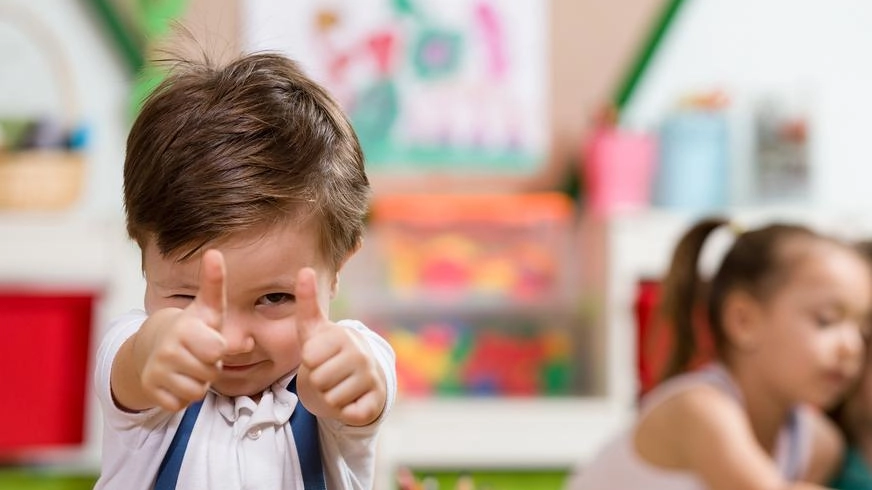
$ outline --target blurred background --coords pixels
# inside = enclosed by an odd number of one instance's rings
[[[121,202],[121,180],[126,134],[142,99],[163,75],[147,61],[162,49],[205,49],[221,60],[243,51],[277,49],[299,60],[307,72],[330,89],[350,115],[365,151],[375,195],[365,248],[348,264],[331,316],[359,318],[384,335],[396,349],[401,398],[380,435],[377,488],[560,489],[567,472],[584,461],[632,416],[638,395],[653,384],[663,352],[649,346],[647,320],[657,301],[657,285],[677,237],[694,218],[711,213],[729,214],[746,227],[774,219],[800,221],[853,240],[872,237],[872,169],[865,117],[872,113],[872,65],[865,60],[872,41],[872,3],[857,0],[441,0],[0,0],[0,380],[0,488],[91,489],[100,465],[100,413],[90,385],[95,349],[110,318],[141,305],[144,283],[139,272],[139,251],[126,239]]]

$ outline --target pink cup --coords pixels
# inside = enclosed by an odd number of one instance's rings
[[[583,147],[583,173],[586,183],[588,209],[595,215],[606,216],[618,211],[643,209],[649,207],[656,154],[656,138],[648,134],[623,131],[613,128],[604,128],[596,131]]]

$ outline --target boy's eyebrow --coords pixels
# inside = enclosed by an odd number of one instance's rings
[[[296,280],[290,280],[288,281],[273,281],[259,285],[255,289],[261,290],[278,289],[295,289],[296,284]]]
[[[159,281],[154,281],[154,284],[158,287],[164,289],[171,289],[194,290],[198,290],[199,288],[198,284],[189,283],[185,281],[177,282],[171,280],[167,282]]]
[[[268,290],[295,290],[296,282],[296,276],[290,276],[286,278],[281,277],[272,279],[266,282],[254,284],[248,289],[251,291],[258,292]]]

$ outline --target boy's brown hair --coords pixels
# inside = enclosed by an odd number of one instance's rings
[[[318,224],[322,258],[335,269],[360,245],[370,193],[362,152],[356,135],[341,108],[323,88],[306,76],[296,63],[279,54],[261,53],[243,56],[223,66],[216,66],[204,57],[203,61],[176,61],[168,75],[145,102],[129,133],[124,170],[124,201],[129,235],[142,247],[152,238],[161,254],[189,257],[208,243],[234,233],[257,230],[291,219],[315,218]]]

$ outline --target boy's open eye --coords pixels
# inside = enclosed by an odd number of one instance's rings
[[[270,293],[260,297],[257,304],[266,305],[276,305],[283,304],[287,302],[292,302],[295,300],[295,296],[287,293]]]

